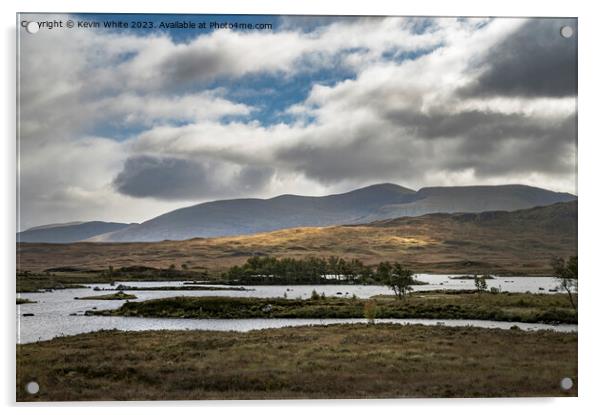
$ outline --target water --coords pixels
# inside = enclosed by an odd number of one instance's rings
[[[392,291],[388,287],[375,285],[366,286],[360,285],[275,285],[273,286],[242,286],[252,291],[188,291],[189,295],[184,291],[166,291],[157,297],[153,296],[161,292],[146,292],[154,295],[150,298],[171,297],[176,295],[215,296],[258,297],[264,298],[283,297],[285,291],[288,298],[309,298],[313,290],[328,296],[346,296],[355,295],[360,298],[368,298],[375,295],[391,295]],[[557,287],[558,283],[553,277],[495,277],[487,281],[487,286],[497,288],[503,291],[516,292],[548,293]],[[455,290],[474,289],[474,280],[452,279],[458,275],[447,275],[417,274],[415,278],[428,284],[413,287],[415,291],[429,291],[442,289]],[[117,281],[115,286],[120,284],[141,287],[164,286],[183,286],[185,281],[121,282]],[[94,284],[90,286],[106,289],[115,289],[108,284]],[[140,291],[135,291],[135,295],[139,296]]]
[[[91,284],[88,288],[60,290],[46,293],[28,293],[21,296],[37,302],[33,304],[25,304],[17,306],[17,343],[26,343],[50,339],[63,335],[71,335],[105,329],[114,329],[135,331],[168,329],[173,330],[189,329],[194,330],[246,331],[256,329],[315,324],[362,323],[364,319],[243,319],[236,320],[227,319],[166,319],[122,317],[83,316],[84,311],[92,309],[111,309],[118,308],[126,301],[74,300],[74,297],[80,297],[112,293],[92,290],[96,287],[107,289],[116,288],[106,284]],[[267,298],[272,297],[309,298],[313,290],[331,296],[368,298],[374,295],[392,293],[386,286],[335,285],[321,285],[319,286],[246,286],[250,291],[225,290],[221,291],[193,290],[187,291],[129,291],[138,297],[137,301],[178,296],[226,296]],[[476,320],[463,320],[383,319],[376,322],[389,322],[403,324],[435,324],[440,323],[452,326],[471,326],[493,328],[509,328],[514,325],[526,330],[550,329],[557,331],[577,331],[577,325],[555,325],[499,322]],[[511,292],[522,292],[547,293],[557,285],[553,278],[535,277],[500,277],[493,280],[488,280],[488,286]],[[426,291],[440,289],[474,289],[473,280],[454,280],[445,275],[432,275],[420,274],[417,279],[430,284],[414,287],[416,291]],[[162,286],[184,286],[184,281],[155,282],[120,282],[126,285],[143,287]],[[22,313],[33,313],[34,316],[23,317]]]

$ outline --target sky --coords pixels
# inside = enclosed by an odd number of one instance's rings
[[[42,224],[94,220],[140,222],[174,209],[216,199],[248,197],[271,197],[283,194],[323,195],[343,192],[371,184],[389,182],[415,189],[432,186],[523,184],[576,194],[577,19],[345,17],[311,16],[109,15],[21,15],[20,20],[43,22],[51,20],[100,22],[101,28],[42,27],[35,35],[19,29],[19,145],[18,149],[19,231]],[[159,25],[178,21],[239,23],[235,29],[164,29]],[[154,28],[107,29],[101,26],[107,21],[142,22]],[[560,27],[571,26],[575,35],[569,39],[560,36]],[[254,27],[241,29],[240,23]]]

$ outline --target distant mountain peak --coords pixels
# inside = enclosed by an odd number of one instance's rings
[[[490,211],[512,211],[576,200],[576,196],[523,185],[426,187],[417,191],[391,183],[380,183],[342,193],[322,196],[283,195],[269,199],[242,199],[220,200],[195,205],[168,212],[140,224],[114,224],[103,222],[89,222],[73,225],[22,232],[17,237],[22,242],[72,242],[78,240],[85,240],[97,242],[123,242],[176,240],[250,234],[296,227],[316,227],[347,224],[357,224],[401,217],[410,217],[433,213],[476,213]]]

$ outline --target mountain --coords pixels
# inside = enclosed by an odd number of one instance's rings
[[[516,210],[576,200],[576,196],[566,193],[558,193],[534,187],[520,185],[445,187],[424,188],[416,191],[393,184],[377,184],[346,193],[319,197],[284,195],[269,199],[239,199],[208,202],[172,211],[145,222],[89,238],[95,242],[116,242],[182,240],[198,237],[213,237],[250,234],[294,227],[308,227],[363,223],[403,216],[417,216],[429,213],[476,212],[496,210]]]
[[[84,223],[86,223],[82,221],[73,221],[75,222],[61,223],[56,223],[43,225],[32,227],[26,230],[26,231],[30,231],[37,230],[54,228],[61,227],[76,225],[78,225]]]
[[[283,195],[268,199],[239,199],[210,202],[172,211],[140,224],[93,239],[95,241],[145,241],[180,240],[198,237],[215,237],[219,236],[249,234],[293,227],[318,226],[327,226],[335,224],[354,223],[385,205],[401,203],[413,200],[416,191],[392,184],[381,184],[363,188],[346,193],[319,197],[291,195]]]
[[[558,193],[539,188],[521,185],[501,185],[497,186],[468,186],[446,187],[425,187],[415,193],[415,199],[409,203],[393,204],[382,207],[372,219],[377,220],[383,218],[393,218],[405,216],[418,216],[431,213],[479,212],[500,210],[511,211],[538,206],[544,206],[560,202],[565,202],[576,200],[576,196],[566,193]]]
[[[17,242],[33,242],[56,243],[68,243],[85,240],[92,237],[126,228],[131,224],[121,223],[92,221],[90,222],[73,222],[61,224],[53,224],[34,227],[22,232],[17,233]]]
[[[145,266],[166,269],[173,265],[179,269],[184,263],[190,272],[207,269],[216,276],[227,267],[245,262],[250,256],[301,257],[313,256],[324,257],[335,255],[348,259],[357,258],[368,264],[374,264],[383,261],[400,261],[416,272],[459,273],[478,273],[550,275],[550,258],[557,256],[566,258],[577,253],[577,201],[509,212],[505,211],[492,211],[477,213],[440,213],[383,220],[367,224],[293,228],[249,235],[175,241],[126,243],[21,244],[17,246],[18,264],[30,270],[41,271],[50,268],[105,269],[110,265],[117,269],[121,267]]]

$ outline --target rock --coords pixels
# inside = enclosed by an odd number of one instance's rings
[[[272,305],[270,304],[265,305],[262,309],[262,311],[267,313],[272,311]]]

